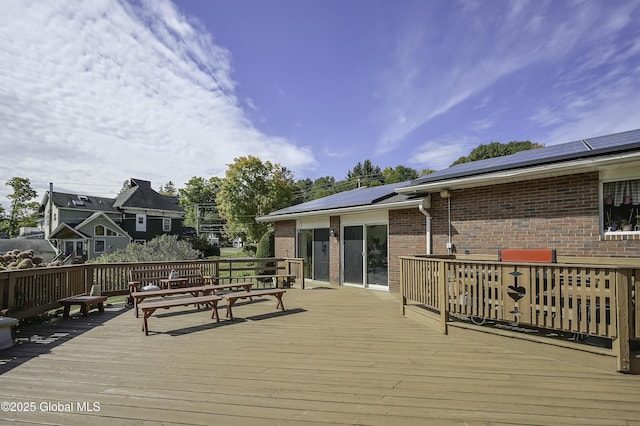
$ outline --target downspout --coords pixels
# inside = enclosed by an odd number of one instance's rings
[[[427,256],[432,254],[431,241],[431,216],[429,212],[424,208],[423,202],[421,202],[419,206],[419,210],[426,218],[426,252]]]

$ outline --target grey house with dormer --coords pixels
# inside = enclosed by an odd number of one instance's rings
[[[75,261],[82,261],[126,247],[132,241],[143,243],[163,234],[181,235],[184,212],[177,198],[160,194],[152,189],[149,181],[132,178],[128,189],[115,198],[107,198],[88,195],[56,192],[46,193],[41,203],[40,211],[44,216],[44,227],[45,237],[57,249],[60,254]]]

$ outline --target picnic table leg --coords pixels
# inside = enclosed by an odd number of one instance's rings
[[[64,304],[63,317],[64,318],[69,318],[70,314],[70,304],[66,303]]]
[[[235,298],[231,298],[233,299],[227,299],[227,308],[226,317],[233,321],[232,307],[235,303],[237,299]]]
[[[142,329],[145,333],[145,336],[148,336],[148,330],[149,332],[147,319],[155,312],[155,309],[146,309],[148,310],[143,310],[143,325]]]
[[[138,299],[139,298],[133,298],[133,302],[135,310],[135,317],[138,318],[139,316]]]
[[[218,301],[216,300],[215,300],[211,302],[212,311],[212,315],[211,317],[212,319],[215,318],[217,323],[218,321],[219,323],[219,314],[217,309],[217,305]]]
[[[88,316],[89,308],[89,303],[82,303],[80,304],[81,308],[81,315],[86,316]]]
[[[284,313],[285,309],[282,301],[283,293],[279,293],[281,294],[276,294],[277,302],[276,309],[280,308]]]
[[[98,305],[99,312],[104,313],[105,309],[104,311],[104,302],[99,302]]]
[[[247,285],[243,286],[245,290],[245,291],[250,292],[251,290],[252,285],[248,284],[250,285]],[[251,300],[252,302],[253,298],[251,295],[249,298],[250,302]]]

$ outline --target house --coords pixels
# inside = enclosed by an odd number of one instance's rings
[[[177,198],[159,194],[152,189],[149,181],[131,178],[129,188],[115,198],[109,198],[57,192],[47,191],[41,203],[40,211],[44,216],[44,237],[51,242],[65,258],[70,256],[77,261],[85,260],[126,247],[132,241],[144,242],[163,234],[181,234],[184,211],[179,204]]]
[[[334,284],[397,291],[400,283],[399,256],[421,254],[454,255],[461,257],[495,259],[500,248],[555,248],[560,257],[621,258],[640,258],[640,129],[529,150],[506,156],[456,165],[407,183],[353,190],[276,211],[257,220],[274,223],[276,256],[297,256],[306,259],[305,277]]]

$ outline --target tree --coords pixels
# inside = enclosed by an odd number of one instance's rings
[[[293,204],[297,204],[309,201],[327,196],[336,193],[336,182],[334,177],[324,176],[312,181],[308,177],[307,179],[299,180],[295,183],[294,196]]]
[[[14,177],[5,183],[13,188],[13,193],[6,196],[10,201],[10,210],[8,218],[8,230],[10,239],[17,236],[20,226],[34,226],[37,224],[36,219],[39,203],[30,201],[37,197],[37,192],[31,188],[30,181],[28,178]]]
[[[212,177],[207,180],[201,177],[194,176],[185,184],[185,188],[179,190],[181,205],[186,209],[186,214],[185,225],[190,226],[198,227],[200,220],[207,223],[217,219],[217,197],[220,190],[221,179],[217,177]]]
[[[384,183],[384,177],[379,166],[374,166],[368,158],[363,164],[359,162],[347,175],[347,179],[351,184],[352,188],[351,189],[363,186],[377,186]]]
[[[415,169],[407,167],[402,165],[399,165],[394,168],[386,167],[382,172],[384,178],[385,184],[398,183],[413,180],[418,177],[418,173]]]
[[[174,196],[178,196],[178,192],[173,182],[172,181],[168,181],[164,186],[160,186],[159,191],[158,191],[161,195]]]
[[[452,162],[451,166],[458,164],[491,158],[503,156],[526,150],[544,147],[544,145],[530,142],[531,141],[512,141],[506,144],[498,142],[492,142],[488,144],[482,144],[473,149],[468,157],[461,157],[453,163]]]
[[[291,172],[286,168],[268,161],[263,162],[258,158],[253,156],[234,158],[234,163],[228,166],[225,177],[222,181],[217,199],[220,213],[227,221],[227,227],[228,233],[234,236],[245,232],[249,240],[256,241],[269,229],[269,224],[256,222],[255,218],[291,205],[295,186]]]
[[[121,195],[125,192],[131,188],[131,184],[130,180],[125,180],[123,183],[121,188],[117,195]]]

